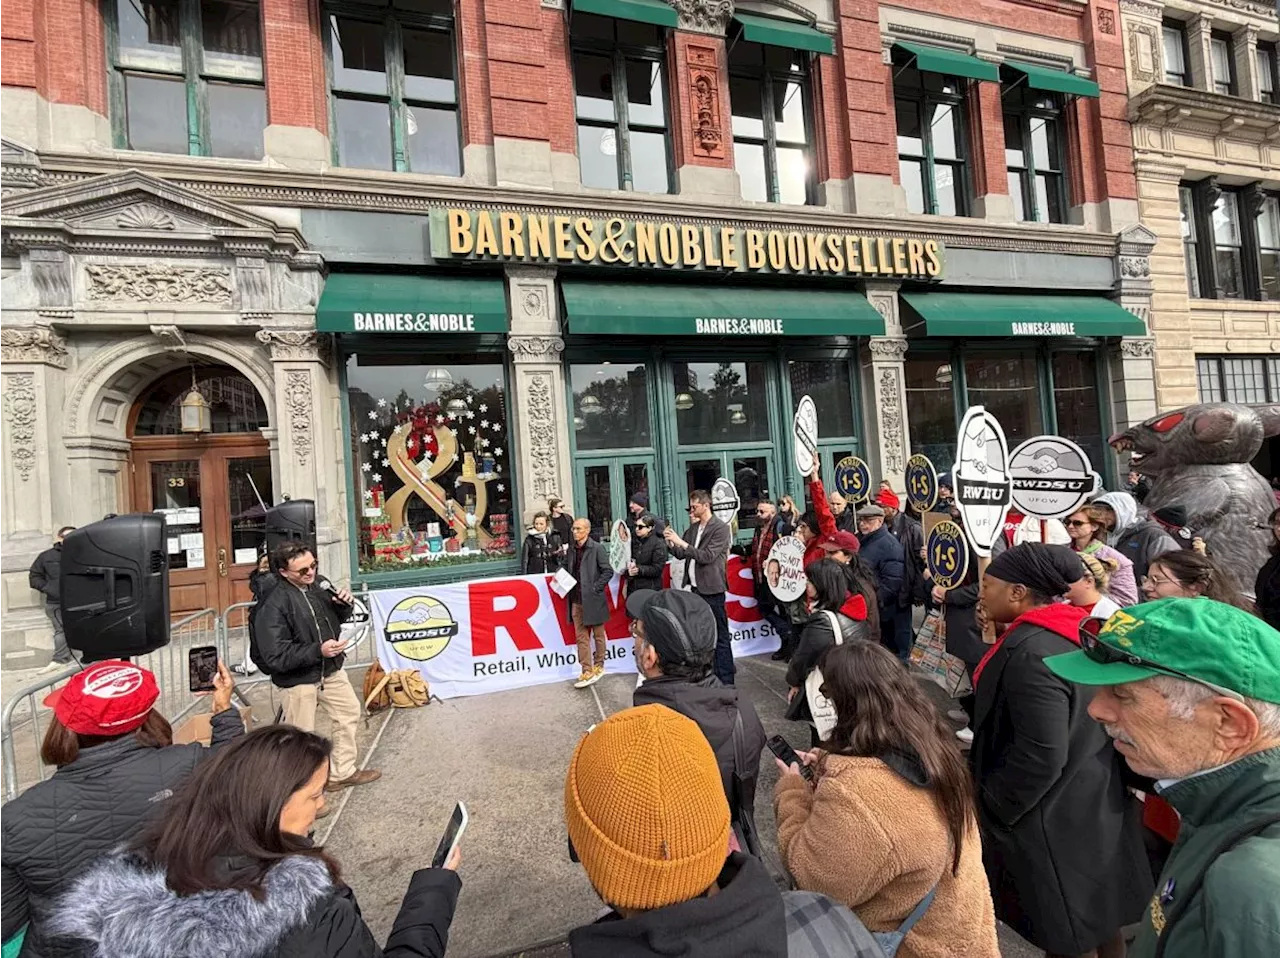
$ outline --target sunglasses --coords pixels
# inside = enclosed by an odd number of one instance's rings
[[[296,574],[306,574],[316,570],[318,567],[318,562],[313,562],[310,564],[302,567],[291,571],[292,571]]]
[[[1067,520],[1064,524],[1068,527],[1079,527],[1092,524],[1086,520]]]
[[[1100,664],[1126,664],[1146,668],[1167,675],[1179,678],[1206,687],[1218,694],[1242,702],[1245,698],[1237,692],[1209,682],[1186,673],[1151,661],[1101,641],[1100,634],[1106,620],[1098,618],[1087,618],[1081,621],[1079,629],[1080,646],[1089,659]]]

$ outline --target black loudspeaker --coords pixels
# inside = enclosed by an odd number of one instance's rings
[[[287,500],[267,510],[265,522],[266,542],[268,553],[272,552],[279,546],[287,542],[298,540],[306,542],[314,552],[316,545],[315,505],[313,500]]]
[[[68,646],[81,653],[84,661],[140,656],[169,644],[169,589],[164,517],[156,514],[133,514],[110,517],[79,528],[65,536],[61,551],[60,575],[63,624]]]

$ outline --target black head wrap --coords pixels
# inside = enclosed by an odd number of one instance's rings
[[[1012,547],[994,558],[986,570],[986,574],[1012,584],[1022,584],[1039,595],[1053,597],[1063,595],[1071,584],[1085,575],[1083,564],[1078,556],[1067,546],[1027,543]]]

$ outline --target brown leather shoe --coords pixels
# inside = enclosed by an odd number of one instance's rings
[[[344,788],[366,784],[378,780],[381,776],[381,771],[374,769],[365,769],[356,772],[348,778],[329,782],[326,786],[326,791],[333,792]]]

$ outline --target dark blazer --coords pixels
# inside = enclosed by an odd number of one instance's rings
[[[645,590],[659,590],[663,588],[662,581],[664,569],[668,559],[668,549],[656,525],[646,537],[635,536],[632,540],[632,558],[638,570],[636,575],[627,577],[629,593]]]
[[[971,563],[962,584],[946,593],[945,602],[942,607],[946,632],[946,651],[962,660],[971,670],[982,659],[989,647],[982,641],[982,631],[977,622],[976,609],[979,593],[979,585],[976,572],[976,563]]]
[[[732,534],[728,525],[713,515],[708,520],[696,549],[694,545],[698,530],[696,522],[688,528],[682,538],[688,543],[688,547],[670,546],[670,555],[685,560],[686,584],[690,562],[695,564],[696,592],[703,595],[723,594],[727,590],[726,565],[728,551],[732,540]]]
[[[577,582],[568,599],[569,616],[572,622],[572,606],[579,603],[582,607],[583,626],[603,625],[609,619],[609,609],[605,592],[614,573],[603,546],[593,539],[588,538],[580,551],[575,543],[570,543],[566,566]]]
[[[982,671],[977,688],[970,759],[976,783],[984,859],[998,917],[1035,945],[1051,953],[1069,955],[1088,953],[1126,924],[1139,921],[1149,901],[1153,884],[1140,833],[1140,804],[1126,791],[1122,761],[1102,728],[1085,712],[1093,691],[1056,678],[1043,664],[1044,657],[1076,649],[1073,643],[1048,629],[1024,623],[1013,630]]]

